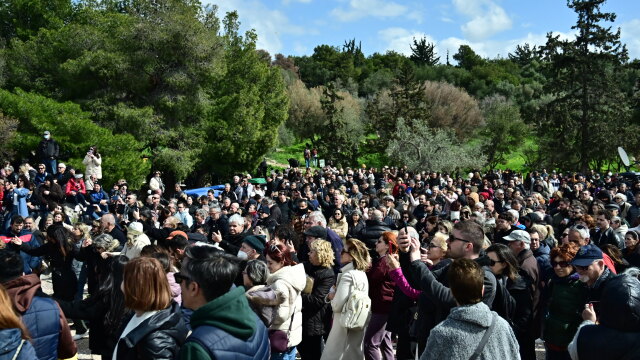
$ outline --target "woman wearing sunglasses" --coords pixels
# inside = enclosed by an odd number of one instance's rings
[[[520,347],[520,354],[522,359],[531,359],[530,349],[528,345],[530,341],[531,326],[533,319],[533,296],[530,285],[532,280],[525,270],[520,269],[518,261],[509,247],[503,244],[494,244],[486,249],[486,253],[489,260],[489,267],[491,271],[495,276],[497,281],[501,286],[496,286],[496,296],[493,305],[493,309],[510,323]],[[533,353],[533,359],[535,359],[535,350]]]
[[[587,289],[584,283],[579,281],[579,277],[570,263],[580,248],[574,243],[567,243],[553,249],[550,254],[551,262],[554,272],[546,287],[544,305],[543,333],[542,338],[545,342],[546,354],[546,359],[550,360],[557,359],[570,359],[567,347],[576,332],[579,325],[582,321],[581,313],[587,300]]]
[[[333,212],[332,216],[329,219],[327,227],[331,229],[337,233],[343,241],[345,240],[348,232],[349,228],[345,215],[341,209],[336,208]]]

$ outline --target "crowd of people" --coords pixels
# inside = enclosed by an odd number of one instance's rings
[[[23,163],[16,174],[8,163],[0,173],[5,232],[0,245],[0,325],[0,355],[10,359],[69,359],[77,355],[76,341],[88,337],[90,350],[104,359],[369,359],[536,359],[535,340],[543,339],[546,359],[640,359],[640,180],[613,174],[566,174],[542,171],[521,175],[507,170],[459,175],[411,171],[401,168],[291,168],[266,174],[265,184],[253,184],[250,174],[235,175],[219,194],[212,190],[199,197],[188,197],[179,184],[166,190],[160,171],[155,171],[142,189],[129,190],[125,179],[103,188],[100,153],[95,146],[86,153],[84,175],[47,155],[35,170]],[[42,274],[51,274],[53,294],[43,293],[40,280]],[[47,153],[47,143],[39,153]]]

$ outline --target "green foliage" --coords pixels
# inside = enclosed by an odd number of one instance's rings
[[[36,149],[43,131],[49,130],[60,146],[60,152],[68,157],[65,161],[79,169],[84,169],[82,161],[89,146],[97,145],[103,157],[102,165],[104,176],[104,181],[108,184],[113,183],[123,177],[134,187],[140,186],[150,170],[150,164],[142,159],[140,155],[143,145],[132,136],[127,134],[115,135],[110,131],[95,124],[91,121],[89,113],[82,111],[78,105],[69,102],[60,103],[37,94],[29,93],[19,90],[12,92],[5,90],[0,90],[0,107],[6,115],[19,120],[18,134],[12,143],[13,149],[20,154],[28,154]]]
[[[577,24],[573,27],[578,33],[574,40],[560,40],[559,36],[547,35],[547,43],[542,49],[547,65],[545,69],[548,81],[544,90],[555,97],[544,106],[545,117],[539,128],[539,137],[541,141],[541,149],[550,165],[559,167],[587,171],[593,164],[597,168],[601,168],[603,164],[616,158],[616,147],[620,146],[619,131],[625,127],[632,134],[636,129],[629,129],[630,112],[629,99],[619,88],[618,77],[627,59],[627,49],[620,42],[620,31],[611,32],[610,28],[603,27],[602,22],[612,22],[616,19],[613,13],[601,13],[600,8],[605,0],[571,0],[568,5],[578,14]]]
[[[438,64],[440,58],[437,55],[435,51],[435,44],[431,43],[427,43],[426,37],[423,37],[418,40],[413,39],[413,45],[411,46],[412,54],[410,58],[416,65],[420,66],[424,65],[431,66]]]
[[[478,145],[468,144],[462,144],[457,141],[453,132],[448,129],[439,129],[429,128],[425,122],[414,122],[410,125],[401,118],[397,122],[397,137],[391,140],[387,149],[386,154],[396,166],[406,165],[410,170],[424,170],[446,172],[451,172],[483,167],[486,159],[481,153]]]
[[[41,28],[59,28],[69,19],[72,13],[72,1],[68,0],[4,0],[0,2],[0,39],[9,40],[13,38],[27,39],[31,36],[35,35]]]
[[[471,47],[467,45],[461,45],[459,48],[457,53],[453,55],[453,59],[458,62],[458,66],[466,70],[470,70],[477,66],[482,65],[485,61],[471,49]]]
[[[7,160],[13,159],[15,152],[11,146],[16,136],[19,123],[17,119],[7,116],[0,112],[0,159]]]
[[[274,147],[278,128],[287,118],[288,100],[279,67],[272,67],[261,59],[255,48],[256,36],[253,31],[247,32],[244,37],[238,34],[238,15],[234,12],[227,14],[224,20],[225,58],[226,72],[215,84],[214,93],[215,105],[207,115],[208,120],[204,128],[207,139],[203,145],[201,168],[210,169],[221,175],[229,175],[238,170],[254,170],[266,152]]]
[[[386,149],[390,141],[397,137],[397,121],[401,118],[405,120],[410,126],[412,122],[418,122],[427,123],[430,118],[430,105],[426,96],[424,84],[417,81],[415,77],[414,69],[412,63],[404,63],[399,70],[395,82],[395,86],[389,91],[385,91],[378,93],[368,105],[366,112],[370,120],[371,131],[377,134],[378,138],[368,143],[369,148],[373,151],[382,152]]]
[[[482,151],[487,157],[487,164],[489,168],[493,169],[499,164],[505,163],[507,155],[511,153],[521,145],[524,140],[528,135],[529,129],[521,119],[517,106],[500,96],[493,96],[483,100],[481,107],[483,111],[485,119],[485,126],[482,127],[479,134],[482,140]]]

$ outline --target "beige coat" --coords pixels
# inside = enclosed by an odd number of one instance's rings
[[[367,293],[369,288],[366,274],[362,271],[354,269],[351,262],[342,268],[341,272],[338,276],[335,295],[331,303],[333,311],[333,324],[322,355],[321,360],[356,360],[364,359],[363,346],[364,333],[367,326],[360,330],[349,329],[342,327],[340,319],[342,310],[355,284],[360,288],[364,285],[364,292]]]
[[[83,164],[86,166],[85,173],[85,178],[89,178],[90,175],[95,175],[97,179],[102,179],[102,171],[101,167],[102,161],[102,157],[98,158],[92,155],[87,154],[83,160]]]
[[[337,222],[333,216],[329,219],[328,225],[327,227],[331,229],[339,235],[341,239],[345,240],[348,233],[348,224],[344,215],[341,220],[342,221]]]
[[[270,275],[267,280],[267,286],[271,287],[276,293],[276,297],[275,304],[277,304],[276,311],[270,330],[280,330],[287,332],[291,325],[288,347],[298,346],[302,339],[302,301],[301,292],[304,288],[306,284],[306,274],[302,263],[294,266],[286,266],[275,272]]]

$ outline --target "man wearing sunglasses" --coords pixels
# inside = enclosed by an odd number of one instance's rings
[[[596,246],[592,244],[589,244],[581,247],[576,255],[571,262],[579,276],[579,280],[584,283],[589,287],[589,302],[599,302],[602,295],[602,290],[608,280],[616,275],[605,266],[602,251]]]
[[[435,271],[430,271],[425,263],[420,260],[420,242],[418,232],[412,227],[406,227],[399,230],[398,243],[400,251],[400,262],[403,272],[406,276],[409,283],[414,289],[422,291],[422,296],[429,300],[418,302],[422,305],[429,303],[431,308],[420,308],[418,313],[429,313],[435,315],[418,320],[422,322],[420,332],[425,330],[424,335],[428,334],[430,330],[447,317],[451,309],[457,306],[456,301],[450,290],[448,277],[449,265]],[[456,223],[447,242],[449,257],[455,260],[462,258],[474,260],[480,263],[484,260],[478,257],[484,241],[484,234],[481,226],[474,221],[461,221]],[[496,294],[496,278],[488,269],[483,268],[484,278],[484,291],[482,301],[491,308]],[[427,336],[420,336],[419,348],[423,350],[427,340]]]

